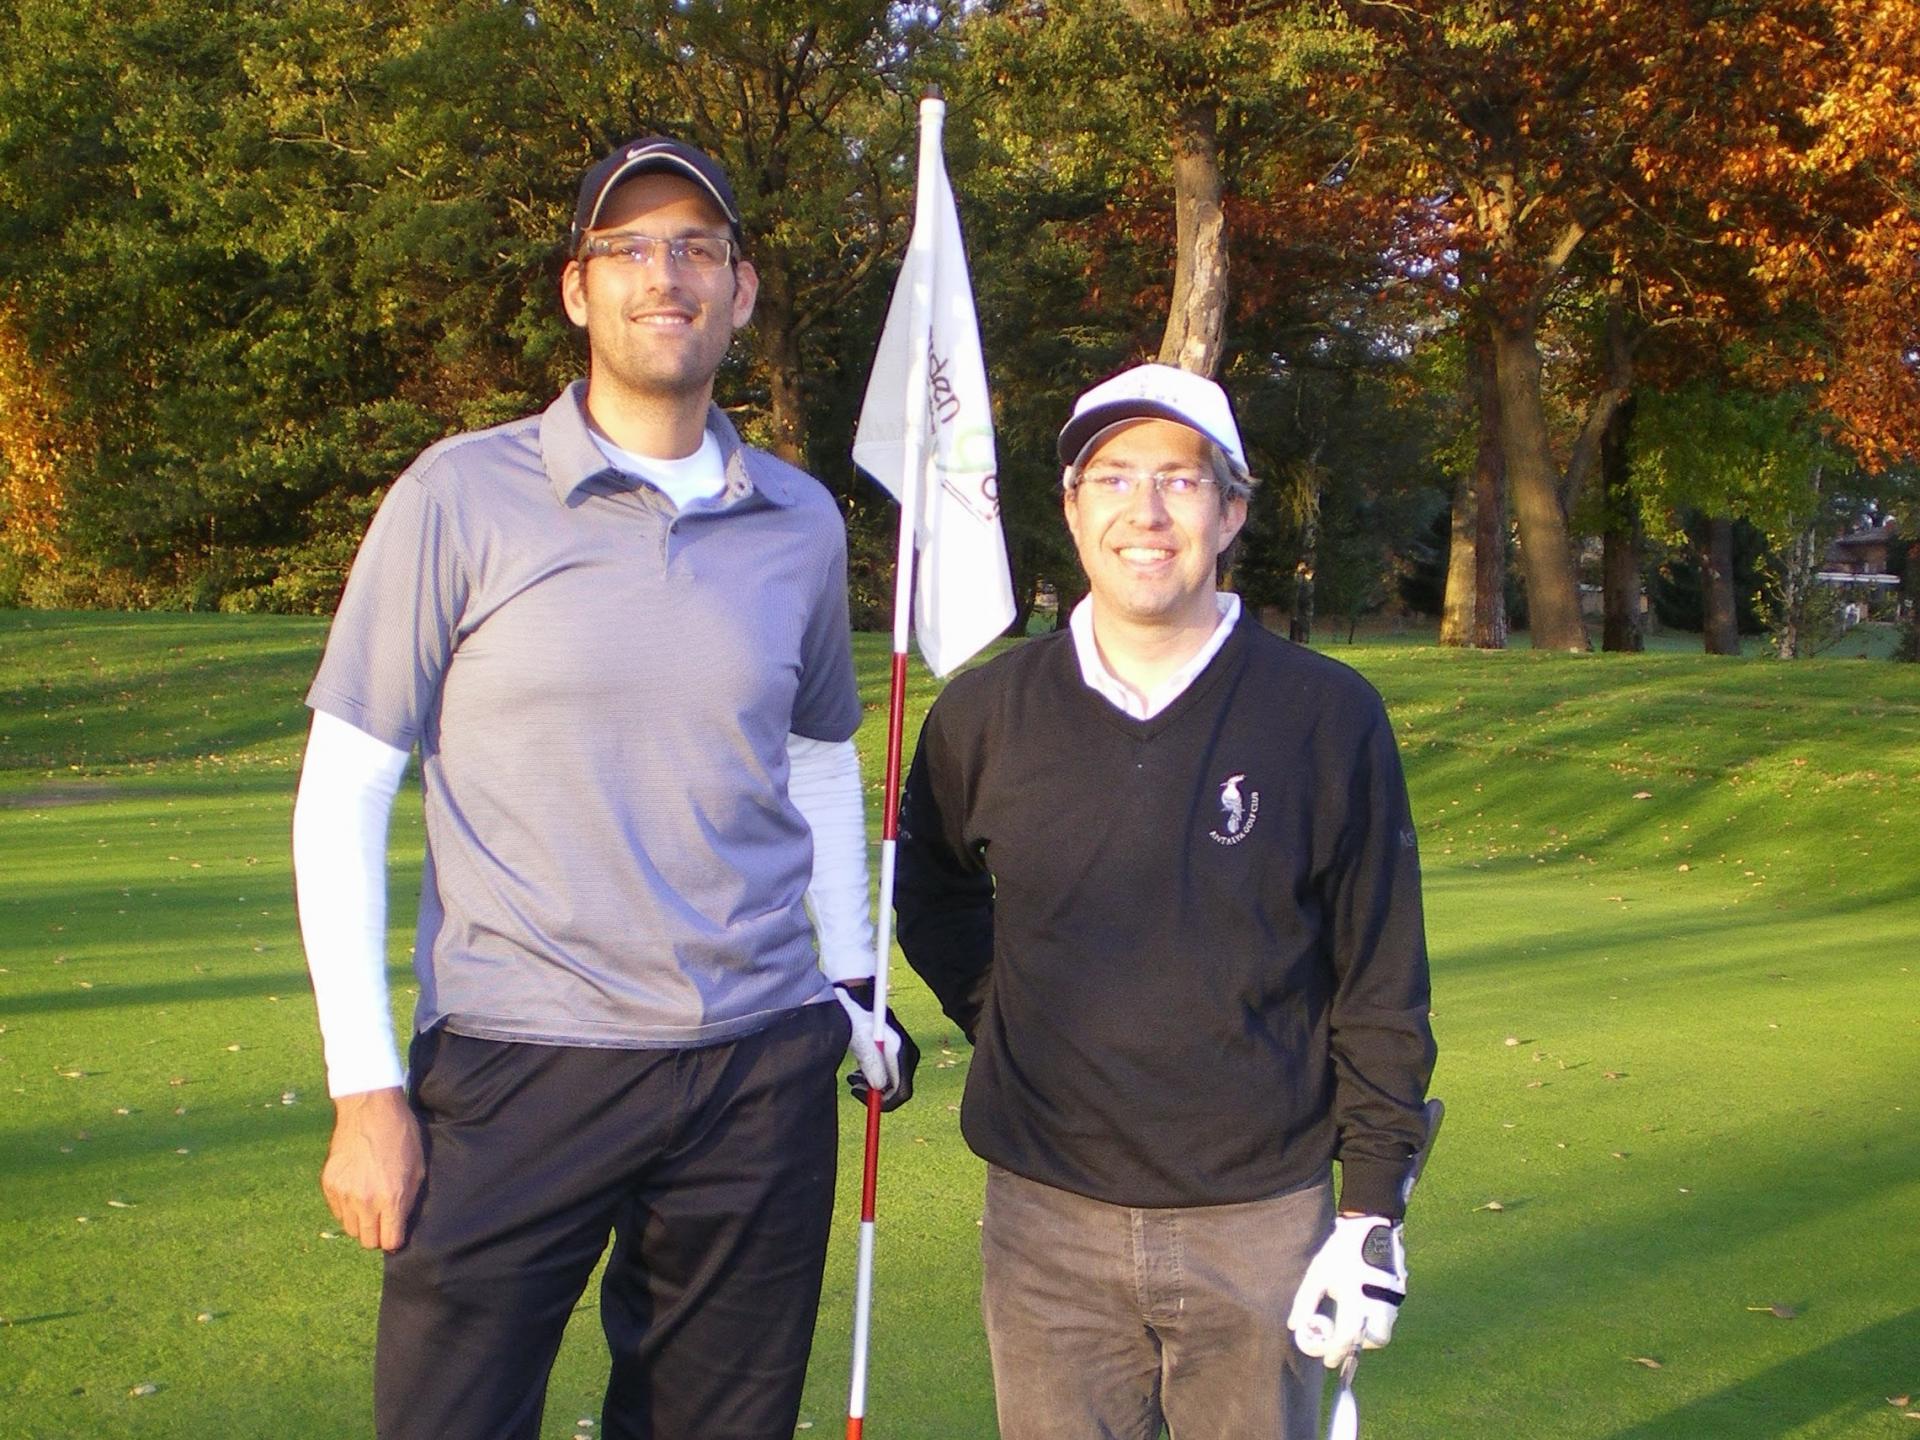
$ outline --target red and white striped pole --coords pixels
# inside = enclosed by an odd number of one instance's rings
[[[907,265],[914,278],[909,315],[911,344],[905,410],[907,418],[893,622],[891,672],[872,1025],[874,1044],[884,1053],[904,716],[916,540],[926,459],[929,342],[932,326],[933,247],[938,229],[932,218],[945,108],[939,97],[930,95],[920,103],[920,143],[916,189],[916,217]],[[866,1409],[879,1141],[882,1095],[871,1087],[868,1092],[847,1439],[862,1440]]]

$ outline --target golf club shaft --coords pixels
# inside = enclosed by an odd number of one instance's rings
[[[1352,1388],[1361,1352],[1361,1345],[1357,1342],[1342,1363],[1339,1374],[1339,1382],[1327,1432],[1327,1440],[1358,1440],[1358,1406]],[[1431,1155],[1445,1112],[1444,1102],[1437,1098],[1430,1098],[1423,1107],[1424,1139],[1411,1158],[1401,1189],[1401,1203],[1403,1211]]]

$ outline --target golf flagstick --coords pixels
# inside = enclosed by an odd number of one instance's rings
[[[1358,1410],[1352,1387],[1362,1349],[1357,1341],[1340,1368],[1338,1385],[1327,1433],[1327,1440],[1358,1440]],[[1425,1139],[1412,1158],[1406,1177],[1402,1183],[1400,1199],[1403,1214],[1413,1190],[1430,1156],[1445,1113],[1444,1103],[1436,1098],[1428,1101],[1424,1109]]]
[[[896,855],[907,666],[921,485],[917,482],[925,467],[925,432],[922,426],[910,425],[904,437],[906,460],[897,551],[878,910],[875,928],[876,940],[872,1022],[874,1044],[884,1057]],[[848,1440],[861,1440],[865,1417],[880,1124],[883,1097],[878,1088],[868,1089],[854,1312],[854,1326],[847,1431]],[[939,163],[942,104],[923,101],[917,208],[928,206],[933,188],[927,181],[927,166]],[[931,329],[932,265],[922,264],[911,295],[911,335],[928,335]],[[916,416],[926,410],[928,389],[927,344],[915,345],[907,380],[907,414]],[[921,244],[932,228],[916,223],[913,244]],[[938,108],[929,122],[928,104]]]
[[[1009,628],[1016,615],[999,508],[990,398],[958,212],[941,154],[945,103],[933,91],[922,100],[914,225],[904,264],[888,309],[854,439],[852,459],[900,503],[872,1024],[875,1045],[884,1052],[909,631],[935,677],[945,677]],[[878,1141],[882,1096],[869,1091],[847,1436],[859,1440],[865,1415]]]

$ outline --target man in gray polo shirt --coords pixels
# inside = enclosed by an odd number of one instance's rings
[[[610,1437],[785,1437],[793,1432],[819,1293],[836,1170],[835,1072],[851,1042],[865,1083],[904,1101],[916,1055],[897,1025],[881,1048],[849,1021],[871,997],[871,950],[842,525],[833,501],[811,477],[744,445],[710,394],[734,331],[750,318],[757,285],[726,176],[700,151],[658,136],[619,147],[584,176],[560,295],[589,344],[590,372],[538,416],[435,444],[391,488],[358,555],[307,702],[315,712],[293,828],[302,928],[316,993],[337,1122],[321,1186],[348,1234],[386,1253],[375,1383],[376,1428],[382,1437],[534,1437],[562,1330],[611,1237],[600,1307],[612,1361],[601,1433]],[[409,1072],[402,1078],[385,989],[384,833],[402,769],[419,746],[428,840],[414,961],[419,987]]]

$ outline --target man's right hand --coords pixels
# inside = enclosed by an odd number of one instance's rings
[[[328,1205],[347,1233],[369,1249],[394,1250],[403,1245],[426,1171],[419,1124],[401,1088],[395,1087],[336,1097],[336,1124],[320,1183]]]

